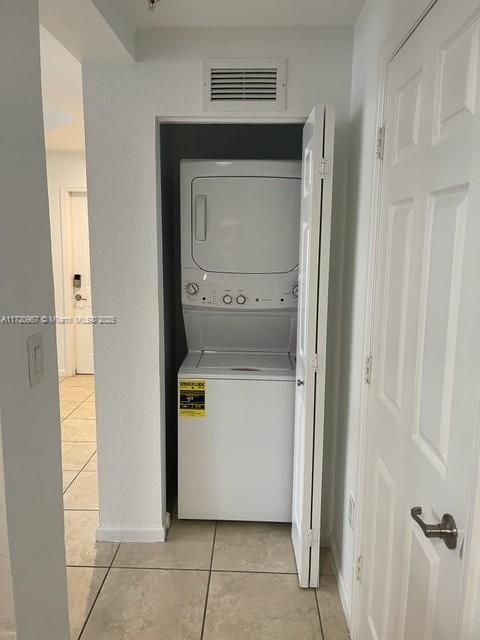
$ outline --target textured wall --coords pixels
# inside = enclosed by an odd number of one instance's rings
[[[54,327],[49,325],[18,325],[0,324],[0,403],[6,508],[18,639],[65,640],[69,639],[64,544],[57,364]],[[36,0],[17,2],[0,0],[0,77],[2,81],[2,94],[0,102],[0,210],[1,222],[0,245],[0,314],[54,315],[54,302],[40,79],[39,27]],[[33,388],[29,389],[26,338],[37,331],[43,335],[45,380]]]
[[[168,29],[143,32],[138,38],[139,63],[124,65],[84,65],[84,89],[94,311],[118,315],[116,327],[94,329],[98,398],[99,476],[102,537],[125,535],[136,537],[161,535],[163,499],[164,494],[162,448],[164,424],[163,345],[163,291],[161,266],[161,231],[157,217],[160,203],[155,130],[157,117],[205,116],[202,110],[202,60],[209,57],[288,57],[287,111],[281,113],[281,118],[305,118],[315,103],[333,103],[337,109],[334,239],[332,250],[332,327],[337,326],[340,298],[350,89],[352,33],[350,29]],[[329,343],[329,363],[332,373],[327,391],[329,406],[327,429],[333,438],[327,443],[326,480],[333,474],[336,392],[335,375],[338,334]],[[327,501],[325,512],[327,522],[324,529],[328,534],[332,507]]]

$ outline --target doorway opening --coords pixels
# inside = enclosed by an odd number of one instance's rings
[[[267,522],[285,543],[290,569],[298,574],[301,587],[317,586],[320,573],[320,520],[327,305],[331,206],[331,161],[333,157],[334,109],[315,106],[306,124],[160,124],[159,137],[162,204],[163,261],[165,349],[167,509],[174,517],[171,534],[176,540],[178,531],[188,519],[211,521],[220,546],[233,539],[248,566],[248,537],[259,542]],[[218,566],[216,541],[210,568]],[[261,561],[253,566],[262,572],[271,570]],[[302,379],[295,384],[295,368]],[[285,505],[275,511],[283,497]]]
[[[170,513],[176,513],[178,490],[178,446],[177,381],[178,371],[188,352],[182,308],[181,253],[180,197],[180,161],[186,159],[231,160],[302,160],[302,124],[163,124],[159,126],[162,206],[162,231],[165,363],[167,508]]]
[[[87,191],[83,190],[61,188],[61,241],[62,275],[61,291],[56,294],[61,297],[64,316],[58,320],[57,334],[59,339],[59,387],[62,436],[62,460],[65,495],[64,500],[66,510],[98,510],[97,470],[96,461],[96,413],[95,402],[92,304]]]
[[[101,585],[99,567],[110,562],[115,545],[97,546],[96,529],[98,522],[97,439],[96,426],[90,259],[83,103],[81,64],[44,27],[40,26],[41,71],[52,260],[55,301],[55,320],[60,409],[66,565],[68,587],[71,637],[77,639],[81,632],[85,617]]]

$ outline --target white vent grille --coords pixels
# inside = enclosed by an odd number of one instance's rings
[[[205,62],[204,77],[204,108],[209,111],[280,110],[285,108],[285,61],[280,59],[269,60],[213,60]]]
[[[226,69],[212,68],[210,78],[210,95],[212,101],[239,100],[257,100],[276,101],[277,97],[277,68],[267,68],[257,69],[253,68],[237,69]]]

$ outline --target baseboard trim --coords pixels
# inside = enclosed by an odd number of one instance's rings
[[[165,542],[166,538],[166,533],[163,527],[148,528],[134,527],[111,527],[98,525],[96,532],[96,540],[99,542]]]
[[[351,633],[351,612],[348,604],[347,591],[343,575],[339,568],[340,565],[339,560],[338,551],[332,536],[330,539],[330,548],[333,561],[334,570],[336,575],[338,589],[348,628]]]

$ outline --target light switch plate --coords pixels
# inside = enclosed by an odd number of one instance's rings
[[[43,339],[41,333],[37,332],[27,338],[28,363],[29,375],[29,384],[31,388],[43,381],[45,376],[44,365]]]

